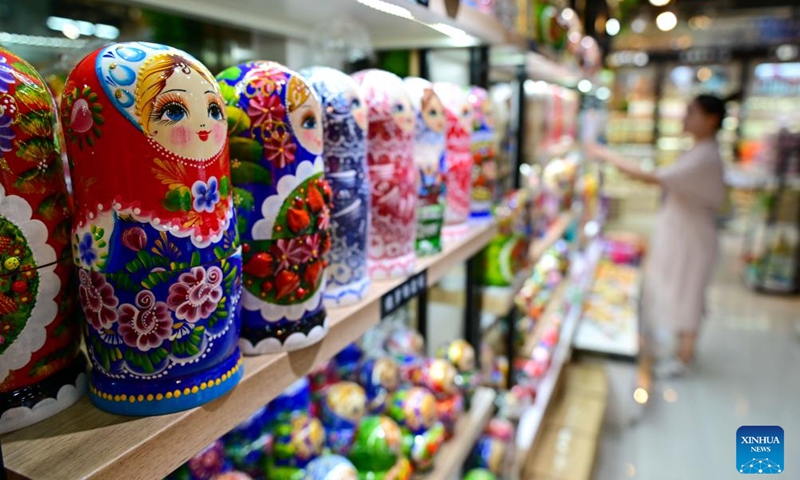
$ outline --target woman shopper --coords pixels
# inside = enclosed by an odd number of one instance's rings
[[[684,130],[694,138],[694,146],[678,158],[675,163],[650,172],[598,145],[589,145],[586,150],[589,155],[613,166],[634,179],[661,187],[665,193],[662,206],[659,212],[644,271],[642,303],[642,324],[645,336],[645,345],[653,346],[655,332],[668,331],[678,338],[677,354],[661,360],[656,366],[657,376],[670,376],[682,374],[693,360],[698,331],[705,309],[705,294],[712,275],[717,249],[716,214],[723,204],[725,196],[723,177],[723,166],[716,137],[725,116],[725,101],[711,95],[699,95],[689,105],[683,122]]]

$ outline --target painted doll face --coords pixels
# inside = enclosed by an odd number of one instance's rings
[[[295,108],[290,110],[288,115],[290,123],[299,143],[307,150],[313,154],[318,155],[322,153],[323,149],[323,130],[321,116],[321,107],[317,97],[308,91],[305,98],[305,101]],[[309,88],[304,85],[300,88]]]
[[[359,421],[365,414],[366,402],[366,396],[363,389],[358,385],[348,382],[344,382],[332,386],[328,394],[328,405],[334,413],[343,418],[355,422]]]
[[[473,110],[472,106],[468,103],[463,103],[458,113],[459,117],[459,121],[463,129],[468,132],[473,132]]]
[[[350,106],[351,112],[357,124],[362,130],[366,130],[368,121],[366,103],[356,89],[346,91],[345,97]]]
[[[435,397],[431,394],[426,392],[421,402],[420,409],[422,425],[426,428],[430,428],[438,421],[438,415]]]
[[[438,97],[431,88],[427,88],[423,96],[422,107],[422,117],[426,125],[433,131],[437,133],[442,133],[445,131],[446,123],[446,118],[443,105]]]
[[[415,125],[414,111],[406,94],[402,93],[397,95],[392,105],[392,115],[395,122],[401,130],[407,133],[413,132]]]
[[[224,102],[219,93],[217,85],[210,82],[193,68],[184,66],[176,68],[166,81],[162,90],[154,99],[150,118],[146,119],[148,132],[153,139],[169,151],[181,157],[193,159],[207,159],[219,153],[225,143],[227,132],[227,121],[225,115]]]
[[[343,463],[334,467],[324,478],[324,480],[354,480],[358,479],[357,472],[354,467],[345,463]]]
[[[388,417],[382,416],[380,419],[380,427],[383,433],[383,437],[385,440],[387,446],[391,451],[399,453],[401,449],[401,445],[402,435],[399,426],[393,420]]]
[[[373,375],[379,385],[390,391],[396,390],[399,384],[399,371],[395,362],[387,358],[379,358],[375,363]]]
[[[292,420],[292,429],[293,431],[291,443],[300,458],[308,459],[313,455],[318,455],[322,453],[325,436],[321,422],[315,418],[311,418],[303,415]]]

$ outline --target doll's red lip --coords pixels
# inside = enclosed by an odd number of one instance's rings
[[[201,141],[207,141],[211,132],[203,130],[204,131],[198,131],[197,134]]]

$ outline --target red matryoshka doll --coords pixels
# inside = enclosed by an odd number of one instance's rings
[[[329,229],[332,191],[324,176],[322,115],[319,99],[302,76],[278,63],[265,61],[255,61],[228,68],[217,76],[228,110],[233,184],[244,254],[244,280],[241,347],[246,355],[274,353],[304,348],[321,340],[327,333],[327,316],[323,303],[326,257],[331,248]]]
[[[359,84],[368,109],[368,149],[367,156],[371,190],[371,209],[370,242],[368,253],[370,275],[374,279],[381,279],[406,276],[412,272],[415,264],[415,248],[417,205],[417,176],[414,164],[414,136],[416,124],[415,115],[401,79],[392,73],[373,69],[357,73],[353,76]]]
[[[88,352],[93,365],[89,388],[93,403],[104,410],[124,415],[151,415],[168,413],[199,406],[231,390],[242,375],[238,342],[240,323],[241,253],[236,232],[227,144],[226,110],[215,79],[202,64],[184,52],[167,46],[140,42],[113,44],[91,53],[79,63],[67,78],[60,110],[68,146],[76,211],[72,234],[73,257],[78,269],[78,294],[86,322],[84,330]]]
[[[86,388],[85,359],[80,353],[80,324],[76,309],[74,282],[70,280],[73,269],[69,241],[69,231],[72,217],[63,173],[55,103],[42,78],[26,61],[0,48],[0,434],[32,424],[57,413],[75,402]]]
[[[473,110],[473,131],[471,139],[471,147],[473,156],[471,218],[485,218],[491,216],[492,201],[494,197],[495,184],[497,177],[496,156],[497,152],[496,131],[493,107],[489,94],[485,89],[473,86],[470,90],[468,98]]]
[[[447,196],[447,209],[445,215],[445,226],[443,232],[443,237],[445,244],[457,241],[465,236],[468,232],[467,221],[470,213],[472,178],[472,167],[471,138],[473,126],[473,110],[468,98],[467,90],[452,83],[434,83],[434,89],[444,106],[447,123],[446,150],[448,171],[446,184]]]
[[[446,204],[445,180],[447,175],[445,150],[446,144],[446,120],[443,105],[433,90],[433,84],[422,78],[411,77],[404,80],[404,84],[415,111],[416,120],[414,154],[415,164],[420,178],[419,189],[416,248],[418,255],[429,255],[442,251],[441,231],[443,226]]]

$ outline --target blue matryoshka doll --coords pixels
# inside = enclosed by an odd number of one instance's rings
[[[328,445],[333,453],[342,454],[347,454],[351,448],[356,429],[366,412],[366,395],[364,389],[354,382],[341,382],[330,387],[327,392],[321,408],[321,418],[326,431]]]
[[[226,103],[231,149],[231,169],[234,199],[239,217],[239,231],[243,245],[244,279],[241,346],[245,354],[252,355],[296,350],[318,342],[327,334],[327,316],[321,299],[325,286],[325,258],[332,246],[329,233],[331,190],[324,177],[322,117],[319,100],[303,78],[293,71],[275,62],[255,61],[228,68],[216,76]]]
[[[223,443],[226,457],[236,469],[258,478],[264,470],[273,440],[273,433],[270,427],[271,413],[266,405],[260,409],[228,433],[221,439]]]
[[[326,67],[314,67],[300,71],[319,96],[322,104],[324,135],[324,152],[326,177],[333,191],[333,205],[331,213],[331,233],[332,245],[327,273],[327,287],[323,295],[326,306],[341,306],[357,302],[362,299],[370,284],[367,266],[367,241],[369,226],[370,190],[366,161],[367,147],[367,109],[356,82],[349,76],[337,70]]]
[[[428,255],[440,252],[442,248],[441,234],[443,226],[446,203],[446,178],[447,174],[446,159],[446,118],[443,105],[434,91],[431,82],[421,78],[405,78],[404,85],[416,114],[416,123],[414,153],[414,159],[419,175],[419,193],[417,223],[416,250],[419,255]]]
[[[388,356],[366,358],[357,368],[357,379],[359,384],[364,388],[367,399],[367,408],[371,414],[380,414],[384,412],[389,396],[400,386],[400,373],[398,365],[393,359]]]

